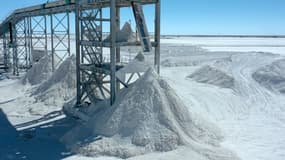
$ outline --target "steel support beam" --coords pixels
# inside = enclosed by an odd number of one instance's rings
[[[4,59],[5,55],[5,48],[4,50],[5,46],[4,41],[5,41],[5,37],[3,36],[1,37],[0,38],[0,69],[3,69],[1,68],[5,66],[5,57]]]
[[[3,45],[4,51],[4,64],[6,69],[6,73],[7,72],[11,71],[12,67],[11,69],[12,65],[10,64],[12,64],[11,59],[11,54],[10,43],[9,45],[10,41],[10,36],[9,38],[10,33],[8,32],[4,34],[4,40],[3,38],[4,42],[3,43],[4,47]]]
[[[155,5],[155,44],[156,42],[155,51],[155,65],[158,75],[160,72],[160,28],[161,26],[160,27],[161,22],[160,24],[161,18],[161,13],[160,8],[161,10],[161,5],[160,0],[158,0],[156,4]]]
[[[12,48],[13,65],[13,75],[19,76],[17,75],[19,75],[18,66],[18,57],[17,48],[16,35],[17,35],[16,31],[16,27],[14,23],[10,23],[10,44]]]
[[[79,18],[81,17],[80,14],[81,13],[79,7],[79,2],[80,1],[76,0],[75,21],[75,31],[76,55],[76,80],[77,90],[76,101],[77,105],[79,105],[83,102],[81,100],[82,96],[82,92],[81,77],[81,73],[80,69],[81,59],[80,48],[81,50],[80,43],[80,35],[81,37],[80,28],[80,23],[81,23]]]
[[[110,101],[111,101],[111,105],[113,105],[116,99],[116,39],[117,25],[116,18],[117,20],[116,13],[116,0],[111,0],[110,8],[111,24],[110,22],[111,33],[110,31],[111,37],[110,35],[111,39],[110,56],[111,66],[110,64],[111,74],[111,84],[110,88],[111,92]]]
[[[117,8],[116,11],[116,22],[117,30],[121,29],[120,28],[120,17],[121,19],[120,14],[120,8]],[[116,51],[116,63],[120,63],[121,61],[121,57],[120,53],[121,51],[120,46],[117,46]],[[116,85],[116,91],[118,92],[120,89],[120,82],[121,81],[117,80]]]

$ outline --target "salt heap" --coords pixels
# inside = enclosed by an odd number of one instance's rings
[[[196,71],[192,74],[188,76],[187,77],[187,78],[191,78],[200,83],[205,83],[213,85],[224,88],[233,88],[234,86],[234,78],[230,76],[224,72],[216,68],[207,65],[203,67],[202,67]]]
[[[96,105],[101,107],[95,112],[89,112],[91,117],[89,121],[84,125],[79,125],[66,134],[62,139],[72,151],[88,156],[97,156],[101,155],[108,156],[113,156],[123,158],[127,158],[148,153],[157,151],[162,152],[170,151],[175,149],[182,145],[189,146],[189,150],[193,151],[201,156],[197,159],[209,159],[222,160],[227,159],[232,160],[237,159],[234,154],[221,148],[219,144],[222,138],[220,130],[213,125],[194,114],[189,112],[186,107],[168,84],[156,74],[153,69],[149,69],[142,77],[128,88],[122,91],[118,94],[116,102],[113,106],[109,106],[103,103]]]
[[[29,69],[22,81],[23,85],[24,84],[28,83],[32,85],[36,85],[42,83],[42,82],[47,80],[52,74],[52,60],[51,56],[47,55],[44,55],[39,61],[35,63],[31,69]]]
[[[132,32],[131,24],[128,22],[126,22],[122,28],[121,30],[117,31],[117,37],[116,41],[119,42],[133,42],[137,39],[136,38],[133,31]],[[110,41],[110,36],[109,36],[103,41],[108,42]]]
[[[278,60],[268,65],[257,70],[252,76],[257,82],[266,88],[276,93],[280,93],[285,94],[285,59],[281,59],[283,60]]]
[[[74,55],[72,55],[72,56],[66,59],[52,75],[49,79],[40,85],[31,95],[35,95],[36,100],[39,101],[44,102],[48,105],[59,105],[64,103],[64,101],[68,100],[76,95],[76,60]]]

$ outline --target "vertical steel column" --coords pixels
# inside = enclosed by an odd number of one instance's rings
[[[5,35],[1,35],[3,36],[0,36],[0,65],[3,65],[4,69],[6,65],[5,64],[5,45],[4,38],[5,40]],[[2,58],[4,59],[1,59]]]
[[[3,41],[2,40],[3,44],[2,42],[3,54],[3,61],[5,69],[6,72],[7,70],[8,66],[7,63],[8,65],[7,58],[7,51],[6,46],[7,48],[6,43],[6,37],[4,36],[6,36],[4,32],[2,39]]]
[[[44,50],[45,48],[45,53],[49,52],[48,51],[47,43],[48,39],[47,34],[47,19],[45,14],[44,16],[44,32],[45,40],[45,44],[44,48],[45,46]]]
[[[52,64],[52,70],[54,73],[55,67],[55,61],[54,63],[55,59],[54,56],[55,52],[54,45],[54,36],[53,21],[53,15],[50,15],[50,20],[51,34],[51,50]]]
[[[160,0],[158,0],[156,4],[155,5],[155,66],[157,70],[158,75],[160,72],[160,28],[161,26],[160,27],[161,10],[160,12],[161,8],[161,5]]]
[[[117,8],[116,11],[116,15],[117,19],[116,23],[118,31],[120,28],[120,8]],[[121,47],[117,46],[116,51],[116,63],[120,63],[121,61],[120,48]],[[119,91],[120,89],[120,82],[118,79],[116,82],[116,90]]]
[[[110,101],[112,106],[114,104],[116,97],[116,34],[117,30],[116,17],[116,0],[111,0],[110,9],[110,13],[111,21],[110,25],[111,31],[111,42],[110,53],[110,57],[111,65],[110,63],[111,73],[111,87],[110,85],[111,94]]]
[[[68,11],[67,14],[67,29],[68,43],[67,41],[68,45],[67,52],[68,52],[68,56],[72,55],[71,54],[70,47],[70,15]]]
[[[28,26],[27,31],[27,36],[28,34],[27,39],[28,37],[27,42],[28,54],[27,61],[30,63],[28,64],[30,68],[31,66],[32,68],[32,57],[31,59],[32,55],[32,37],[31,28],[32,30],[31,25],[31,17],[28,17],[27,20],[27,28]]]
[[[29,61],[27,60],[29,60],[28,56],[29,58],[28,47],[28,36],[27,38],[28,34],[28,18],[25,18],[24,21],[24,26],[25,24],[24,31],[25,36],[24,34],[25,38],[24,36],[25,46],[25,48],[24,46],[25,50],[25,58],[24,56],[25,60],[25,69],[28,70],[29,68]]]
[[[78,106],[81,102],[81,97],[82,93],[81,88],[81,82],[80,65],[81,61],[80,48],[80,23],[79,18],[80,14],[79,3],[78,5],[79,1],[77,0],[76,0],[76,4],[75,17],[75,31],[76,47],[76,76],[77,92],[77,104]]]
[[[32,55],[33,47],[33,42],[32,41],[33,37],[32,34],[33,36],[32,31],[32,17],[27,18],[29,19],[29,56],[30,68],[33,64],[33,59]]]
[[[18,66],[18,57],[17,46],[17,42],[16,42],[17,40],[16,35],[17,37],[16,27],[14,23],[15,22],[12,22],[10,28],[11,26],[11,44],[13,51],[13,75],[19,76],[17,75],[19,75]]]
[[[5,39],[4,43],[5,45],[4,47],[5,51],[4,49],[5,55],[5,66],[7,70],[5,71],[9,72],[7,71],[11,71],[11,59],[10,54],[9,37],[10,33],[8,32],[6,33],[5,34]]]

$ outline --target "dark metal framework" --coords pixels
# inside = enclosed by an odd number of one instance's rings
[[[60,63],[62,63],[65,58],[69,56],[70,56],[70,19],[69,12],[65,12],[67,13],[55,14],[50,15],[51,36],[51,42],[52,62],[52,69],[53,71],[58,67]]]
[[[19,74],[19,69],[28,69],[30,65],[30,53],[28,49],[29,47],[29,40],[28,36],[29,32],[29,23],[28,18],[24,18],[23,20],[18,22],[15,26],[16,32],[16,42],[17,51],[16,55],[17,61],[15,68],[16,68],[16,74]]]
[[[111,104],[115,103],[116,93],[120,88],[120,82],[125,86],[127,84],[119,81],[116,77],[116,71],[123,67],[120,63],[120,46],[130,46],[134,44],[116,42],[116,33],[119,27],[120,11],[120,6],[116,0],[111,0],[110,3],[107,7],[110,11],[109,17],[102,17],[102,6],[91,10],[82,10],[82,8],[87,8],[87,4],[76,4],[76,34],[77,72],[77,101],[78,105],[82,104],[88,97],[89,100],[94,102],[109,99]],[[156,1],[152,3],[156,5],[155,10],[155,40],[154,44],[155,50],[155,65],[159,73],[159,56],[160,22],[160,1]],[[110,27],[110,41],[108,42],[103,41],[102,35],[103,35],[102,22],[109,23]],[[103,47],[110,47],[110,61],[105,61],[103,57]],[[131,6],[131,3],[127,4],[123,3],[121,7]]]
[[[102,14],[102,8],[96,8],[98,9],[82,10],[76,10],[76,31],[77,35],[76,36],[77,55],[78,72],[77,76],[78,86],[78,102],[83,102],[88,98],[94,101],[101,99],[106,99],[110,93],[110,90],[103,84],[109,83],[108,78],[108,73],[102,67],[104,64],[103,55],[103,45],[102,22],[103,19]],[[97,100],[92,98],[97,97]],[[96,45],[92,44],[96,42]],[[78,3],[78,8],[80,7]]]
[[[48,39],[47,34],[47,15],[42,15],[44,16],[35,16],[27,18],[29,19],[30,26],[29,24],[29,33],[30,47],[32,53],[35,50],[39,50],[47,52],[48,51],[48,47],[47,40]]]
[[[46,4],[23,9],[17,10],[0,25],[0,36],[10,31],[9,44],[5,44],[7,53],[10,53],[8,48],[11,47],[13,50],[13,68],[14,74],[19,74],[19,68],[26,68],[31,65],[31,57],[33,50],[43,50],[47,52],[50,45],[53,65],[53,71],[70,53],[70,12],[75,12],[76,66],[77,70],[76,74],[77,78],[77,105],[80,105],[87,101],[94,102],[104,100],[110,100],[110,104],[114,104],[116,97],[116,92],[120,89],[120,85],[126,86],[127,82],[121,82],[116,77],[116,72],[124,66],[120,62],[121,57],[119,49],[123,46],[128,46],[141,45],[146,41],[145,36],[141,42],[132,43],[128,42],[120,43],[116,41],[117,34],[120,24],[120,8],[125,7],[132,7],[134,3],[141,5],[151,4],[155,5],[155,27],[154,42],[151,43],[155,49],[154,64],[159,73],[160,55],[160,0],[76,0],[74,4],[73,2],[66,3],[62,0],[61,3],[51,2]],[[105,42],[103,39],[103,24],[109,24],[110,40]],[[103,17],[103,8],[110,12],[107,17]],[[50,26],[50,37],[48,37],[48,23]],[[105,54],[109,54],[109,60],[104,59]],[[111,50],[104,54],[104,47]],[[49,24],[47,20],[48,15],[50,19]],[[48,42],[50,38],[50,44]]]
[[[9,45],[9,35],[10,35],[9,33],[5,33],[3,36],[3,50],[4,62],[3,60],[4,64],[4,67],[6,72],[10,71],[11,69],[12,64],[11,59],[11,49]]]
[[[4,68],[4,60],[5,62],[4,57],[4,46],[5,48],[4,42],[5,40],[3,35],[1,38],[0,36],[0,68],[1,70],[3,66]]]

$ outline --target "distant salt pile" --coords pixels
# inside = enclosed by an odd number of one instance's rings
[[[165,45],[161,44],[163,45],[161,53],[163,55],[161,61],[161,65],[164,67],[170,67],[189,66],[194,66],[198,65],[202,63],[203,58],[196,59],[198,58],[193,59],[193,56],[188,56],[192,54],[199,56],[201,53],[205,53],[203,55],[205,54],[206,50],[198,46],[179,46]]]
[[[36,85],[41,83],[47,80],[52,74],[52,61],[51,56],[47,55],[46,55],[40,59],[37,63],[35,63],[31,69],[29,69],[27,73],[23,79],[22,82],[24,84],[28,83],[32,85]]]
[[[189,146],[189,150],[193,151],[202,157],[198,158],[204,160],[208,159],[219,160],[227,159],[231,160],[238,159],[232,153],[221,148],[219,144],[222,137],[219,129],[212,124],[189,112],[185,105],[181,103],[180,99],[166,82],[157,75],[153,69],[150,69],[137,81],[133,85],[119,93],[116,102],[113,106],[108,106],[104,103],[96,105],[101,107],[94,112],[89,112],[91,117],[89,121],[84,125],[78,126],[66,134],[62,139],[73,151],[88,156],[113,156],[123,158],[127,158],[148,153],[157,151],[161,152],[170,151],[175,149],[182,145]]]
[[[135,35],[131,27],[131,24],[128,22],[126,22],[122,28],[122,29],[117,32],[117,37],[116,41],[119,42],[134,42],[136,39]],[[109,36],[103,41],[108,42],[110,41],[110,36]]]
[[[199,69],[192,74],[186,77],[189,78],[193,79],[196,81],[200,83],[204,83],[213,85],[224,88],[233,88],[234,86],[234,78],[230,76],[224,72],[216,68],[207,65]]]
[[[266,88],[274,92],[279,93],[285,94],[285,59],[284,59],[273,62],[272,64],[271,64],[261,68],[256,71],[252,76],[257,82]]]
[[[73,55],[65,60],[59,67],[46,82],[42,83],[31,95],[35,95],[37,101],[41,101],[47,103],[45,104],[51,105],[55,104],[57,105],[62,104],[67,100],[74,97],[76,92],[75,87],[76,89],[76,73],[75,56]]]

